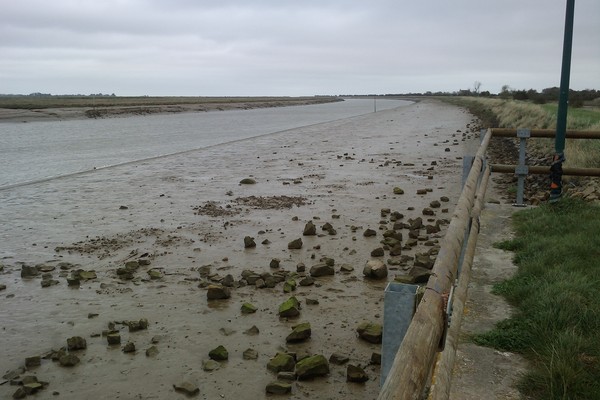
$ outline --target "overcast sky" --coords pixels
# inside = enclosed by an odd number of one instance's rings
[[[66,94],[114,93],[118,95],[188,95],[211,96],[350,94],[452,91],[472,88],[475,81],[482,82],[481,89],[496,93],[506,84],[515,89],[559,87],[566,0],[210,0],[0,0],[0,93],[41,93]],[[572,89],[600,89],[600,0],[576,0],[571,82]]]

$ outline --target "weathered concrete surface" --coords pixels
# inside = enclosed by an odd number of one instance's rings
[[[521,395],[515,387],[520,374],[528,368],[525,360],[518,354],[503,352],[473,344],[468,338],[471,334],[484,332],[492,329],[497,322],[510,317],[511,306],[501,297],[491,293],[493,285],[506,279],[516,272],[517,268],[512,262],[513,253],[493,248],[493,243],[510,238],[512,234],[510,220],[512,213],[518,210],[509,204],[495,204],[494,198],[499,198],[493,187],[488,192],[487,202],[481,217],[481,226],[464,313],[451,390],[450,399],[454,400],[507,399],[522,399]]]

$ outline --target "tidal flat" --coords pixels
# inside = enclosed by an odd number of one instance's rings
[[[383,292],[388,282],[432,263],[460,191],[463,155],[477,142],[472,133],[478,131],[477,121],[462,109],[429,100],[407,106],[290,130],[189,152],[100,170],[65,179],[10,189],[2,207],[4,218],[11,218],[10,231],[5,228],[0,272],[2,339],[0,372],[18,372],[15,382],[28,375],[48,384],[38,389],[37,398],[159,399],[184,398],[187,389],[200,399],[252,399],[268,397],[265,390],[291,390],[287,399],[373,399],[378,396],[380,366],[376,361],[382,345],[360,337],[357,328],[364,322],[383,324]],[[309,379],[295,380],[294,373],[279,376],[282,386],[269,385],[279,377],[268,364],[279,352],[291,355],[295,363],[308,356],[324,356],[329,370]],[[84,338],[86,347],[63,351],[80,359],[74,366],[62,366],[58,352],[74,337]],[[299,315],[280,317],[280,305],[293,296],[298,300]],[[293,327],[310,322],[310,337],[286,342]],[[367,262],[384,262],[387,276],[364,276]],[[9,398],[17,389],[7,376],[0,387],[1,398]],[[333,275],[311,276],[313,266],[332,265]],[[393,245],[381,243],[391,232],[401,241],[396,254],[390,255]],[[211,287],[224,287],[229,297],[208,300]],[[356,373],[358,367],[367,379],[361,383],[348,381],[348,371]],[[315,226],[315,234],[304,235],[308,222]],[[301,239],[300,248],[289,248],[290,243]],[[293,365],[280,371],[298,372]]]

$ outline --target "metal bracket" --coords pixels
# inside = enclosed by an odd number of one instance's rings
[[[530,134],[530,129],[523,128],[519,128],[518,130],[517,128],[517,138],[527,138],[531,137]]]
[[[454,292],[456,285],[456,281],[452,286],[448,294],[448,298],[446,308],[442,310],[443,316],[443,330],[438,347],[438,351],[440,352],[444,350],[448,331],[451,323],[454,296]]]
[[[520,166],[520,165],[515,167],[515,175],[524,175],[524,176],[528,175],[529,171],[529,170],[528,166]]]

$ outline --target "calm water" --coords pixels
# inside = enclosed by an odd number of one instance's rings
[[[316,105],[247,110],[143,116],[108,119],[96,119],[18,123],[0,124],[0,189],[87,171],[206,147],[305,126],[373,112],[373,99],[353,99],[341,102]],[[399,107],[411,103],[399,100],[383,100],[377,102],[377,109],[381,110]]]

